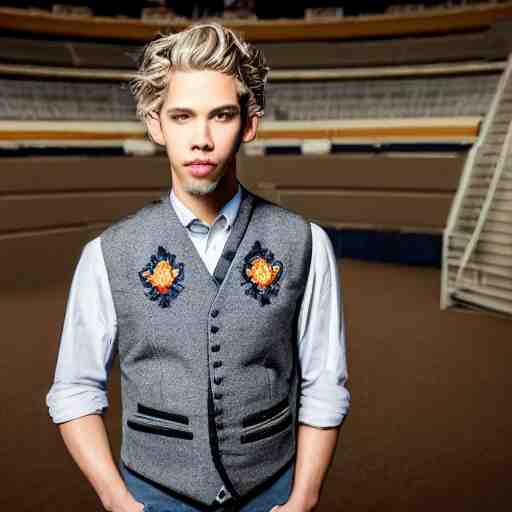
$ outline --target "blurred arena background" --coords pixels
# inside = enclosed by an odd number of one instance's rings
[[[505,392],[511,384],[512,246],[512,1],[337,1],[281,3],[254,0],[101,2],[83,0],[59,4],[40,1],[0,2],[0,313],[5,360],[0,382],[5,406],[0,463],[4,484],[0,504],[21,511],[101,510],[101,504],[68,455],[43,401],[52,381],[66,301],[72,273],[83,245],[115,220],[135,210],[170,188],[167,155],[148,141],[136,116],[126,80],[138,63],[143,45],[159,32],[176,31],[199,19],[220,19],[263,49],[271,67],[265,116],[258,139],[245,147],[239,159],[239,178],[251,191],[302,214],[327,229],[339,259],[345,309],[352,409],[341,431],[340,442],[321,500],[319,511],[506,510],[512,503],[510,487],[512,418]],[[110,407],[106,417],[115,455],[119,452],[119,369],[116,364],[110,382]]]

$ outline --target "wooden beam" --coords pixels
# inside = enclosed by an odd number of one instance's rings
[[[332,140],[338,139],[377,140],[437,140],[471,140],[477,137],[481,120],[481,117],[455,117],[453,118],[423,118],[344,120],[334,121],[289,121],[263,122],[258,132],[257,141],[280,139],[285,140],[323,139]],[[146,139],[144,127],[139,123],[94,122],[88,121],[81,122],[45,121],[0,121],[0,141],[31,141],[44,140],[53,141]]]
[[[419,138],[424,139],[433,138],[437,140],[445,138],[475,138],[478,134],[481,117],[468,117],[448,118],[427,118],[346,120],[338,121],[280,121],[267,123],[263,122],[258,132],[257,140],[276,139],[343,139],[347,138],[360,139],[375,139],[384,140],[388,139],[413,140]]]

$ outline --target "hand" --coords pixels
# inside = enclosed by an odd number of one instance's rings
[[[110,510],[110,512],[142,512],[145,506],[143,503],[137,501],[130,495],[129,495],[123,499],[118,501],[112,502],[110,507],[106,510]]]
[[[134,501],[127,510],[127,512],[142,512],[145,506],[144,504],[137,501]]]
[[[126,509],[127,512],[142,512],[144,509],[145,505],[142,503],[138,502],[134,502],[130,507],[131,508]]]
[[[277,505],[272,508],[269,512],[309,512],[310,509],[307,508],[291,502],[292,501],[289,501],[281,505]]]
[[[307,502],[302,499],[295,497],[290,497],[287,502],[283,503],[284,504],[274,506],[269,512],[313,512],[316,508],[316,502]]]

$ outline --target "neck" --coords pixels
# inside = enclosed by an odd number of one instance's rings
[[[238,190],[238,182],[235,178],[230,180],[228,175],[224,175],[221,179],[217,187],[214,191],[204,195],[196,195],[184,192],[180,187],[172,187],[177,198],[188,208],[192,211],[197,218],[209,225],[211,225],[225,204],[234,197]]]

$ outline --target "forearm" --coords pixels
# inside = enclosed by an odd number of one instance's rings
[[[102,416],[95,414],[85,416],[60,424],[59,428],[66,446],[72,457],[93,487],[100,498],[105,509],[109,511],[137,511],[141,508],[131,495],[126,487],[113,458],[107,434]]]
[[[296,505],[298,510],[313,510],[318,502],[323,482],[333,458],[339,433],[339,427],[327,428],[318,428],[303,424],[298,425],[297,449],[293,488],[288,503]]]

